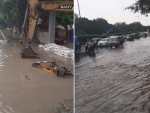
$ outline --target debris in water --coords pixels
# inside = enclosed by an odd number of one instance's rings
[[[28,78],[27,75],[25,76],[28,80],[32,80]]]

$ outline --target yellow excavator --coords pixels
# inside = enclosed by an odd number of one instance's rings
[[[34,36],[36,32],[36,28],[38,16],[38,12],[40,8],[41,9],[47,11],[58,11],[69,12],[73,12],[73,1],[53,1],[49,2],[49,1],[38,2],[38,0],[28,0],[28,4],[25,15],[24,20],[24,22],[22,28],[22,35],[21,35],[22,37],[20,41],[22,43],[23,47],[23,50],[22,48],[20,55],[21,53],[21,58],[36,58],[38,54],[34,52],[32,48],[31,47],[31,43]],[[26,32],[25,28],[27,24],[28,28],[27,38],[25,38],[25,32]]]

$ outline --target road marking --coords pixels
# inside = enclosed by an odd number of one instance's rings
[[[88,63],[93,61],[94,60],[89,60],[89,61],[83,63],[77,66],[74,67],[76,68],[80,67]],[[99,59],[107,55],[109,53],[105,54],[96,58],[95,60],[98,59]]]
[[[1,33],[4,39],[7,40],[2,31],[0,30]]]

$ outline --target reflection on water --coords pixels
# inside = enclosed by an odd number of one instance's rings
[[[3,52],[4,46],[6,43],[7,45],[7,40],[0,40],[0,72],[1,70],[1,69],[4,65],[4,58],[5,58],[9,57]],[[11,107],[7,105],[4,105],[2,102],[2,96],[0,93],[0,113],[15,113]]]
[[[0,93],[0,113],[15,113],[15,112],[10,106],[6,105],[5,106],[2,102],[2,95]]]
[[[7,40],[0,40],[0,68],[4,66],[4,62],[3,61],[4,58],[9,57],[3,53],[3,47],[7,42]],[[0,69],[0,71],[1,71],[1,70]]]

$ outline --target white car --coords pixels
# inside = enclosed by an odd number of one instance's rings
[[[100,47],[104,46],[108,46],[109,44],[110,39],[108,38],[104,38],[98,42],[98,46]]]

